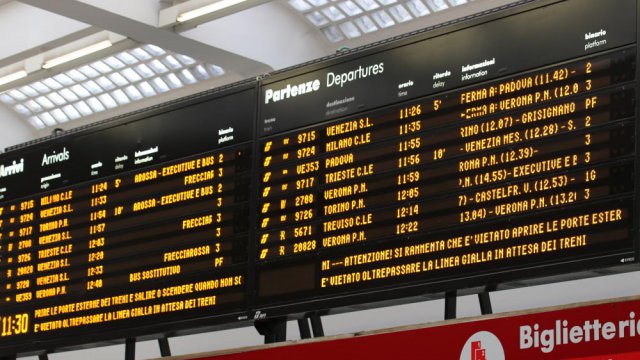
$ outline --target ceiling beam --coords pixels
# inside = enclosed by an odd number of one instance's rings
[[[19,0],[29,5],[106,30],[122,35],[142,43],[150,43],[165,49],[189,56],[199,60],[220,66],[227,72],[234,72],[244,78],[251,77],[269,72],[273,69],[267,65],[249,58],[184,37],[170,30],[154,27],[85,3],[78,0]]]
[[[0,68],[14,64],[29,58],[67,44],[101,32],[104,30],[90,26],[89,27],[50,41],[40,46],[35,47],[7,57],[3,59],[0,59]]]
[[[206,14],[200,16],[184,22],[177,22],[177,18],[180,14],[211,4],[211,0],[189,0],[167,8],[160,10],[158,18],[158,26],[162,28],[172,28],[175,32],[180,33],[194,28],[202,24],[252,8],[271,2],[273,0],[256,0],[246,1]]]

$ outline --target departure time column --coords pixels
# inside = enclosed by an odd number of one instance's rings
[[[398,127],[398,132],[401,137],[398,144],[397,183],[398,186],[397,195],[398,206],[396,212],[396,216],[397,222],[395,231],[396,235],[404,235],[410,233],[419,231],[421,225],[416,217],[420,212],[420,203],[418,202],[420,195],[420,187],[416,184],[420,179],[420,172],[416,167],[421,163],[421,156],[420,152],[422,145],[422,138],[418,133],[422,128],[422,119],[418,117],[422,114],[422,106],[419,104],[399,109],[399,118],[401,121],[409,119],[409,121],[401,123]]]

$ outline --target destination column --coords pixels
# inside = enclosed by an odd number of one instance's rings
[[[72,237],[69,229],[70,223],[69,218],[74,212],[72,204],[74,197],[74,190],[65,190],[40,197],[39,202],[40,208],[39,217],[38,240],[39,246],[36,263],[36,286],[35,299],[43,299],[66,295],[69,291],[67,284],[71,279],[68,271],[71,267],[71,257],[73,250],[73,245],[70,241]]]
[[[366,179],[376,172],[374,159],[368,159],[364,163],[360,157],[363,153],[359,148],[370,145],[372,140],[372,129],[375,120],[368,117],[363,117],[358,119],[351,119],[327,126],[325,130],[325,152],[327,156],[324,160],[324,181],[322,209],[322,216],[330,218],[321,223],[323,236],[322,247],[325,249],[367,240],[367,232],[362,228],[374,222],[374,213],[365,211],[368,207],[365,196],[369,187]]]

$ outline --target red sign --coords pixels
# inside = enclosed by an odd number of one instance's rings
[[[640,352],[634,352],[632,353],[619,354],[613,355],[614,354],[608,355],[603,355],[592,357],[588,357],[574,358],[569,360],[635,360],[640,359]]]
[[[640,296],[597,304],[523,314],[505,314],[483,317],[455,323],[445,322],[414,329],[336,339],[303,341],[295,344],[284,344],[280,346],[242,351],[237,353],[200,358],[204,360],[303,359],[307,360],[346,359],[411,359],[419,353],[426,359],[495,360],[513,359],[524,360],[566,359],[577,360],[623,360],[640,359]]]

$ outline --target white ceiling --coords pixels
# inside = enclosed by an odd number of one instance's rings
[[[429,26],[459,18],[513,2],[513,0],[469,0],[464,4],[408,21],[356,37],[335,42],[329,41],[321,29],[312,24],[307,17],[289,4],[288,0],[249,0],[216,13],[199,17],[184,23],[178,23],[175,19],[180,14],[220,0],[187,0],[181,1],[159,0],[0,0],[0,33],[4,34],[0,54],[0,78],[20,70],[25,70],[28,74],[25,78],[0,86],[0,92],[42,80],[72,69],[144,44],[152,44],[171,52],[187,55],[202,63],[213,64],[224,68],[224,75],[179,88],[148,98],[106,110],[52,127],[37,129],[28,124],[28,116],[18,114],[12,105],[0,103],[0,149],[50,134],[53,128],[69,129],[205,90],[292,66],[329,55],[345,48],[354,48]],[[114,46],[48,70],[41,68],[45,61],[106,39],[110,40]],[[392,0],[378,0],[380,6],[396,2]],[[307,0],[311,4],[323,4],[325,0]],[[447,0],[449,5],[465,1]],[[355,0],[358,4],[365,3],[372,0]],[[329,5],[319,5],[318,11]],[[339,22],[331,23],[338,28]]]

